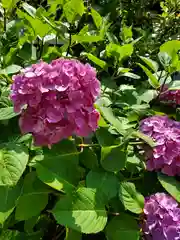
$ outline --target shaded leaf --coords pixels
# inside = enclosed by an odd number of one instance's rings
[[[36,177],[36,173],[34,172],[30,172],[32,173],[27,174],[25,178],[23,187],[23,191],[18,201],[15,214],[16,219],[20,221],[29,219],[35,216],[39,215],[40,212],[44,209],[48,202],[48,190],[44,184]]]
[[[57,190],[62,190],[64,187],[64,190],[70,192],[75,189],[79,179],[78,160],[78,156],[75,152],[74,154],[67,154],[56,156],[45,155],[44,159],[36,163],[35,167],[37,171],[37,174],[40,180],[44,182],[46,184]]]
[[[124,168],[126,163],[127,158],[126,154],[123,150],[121,146],[113,146],[109,147],[102,147],[101,152],[101,164],[102,166],[105,170],[113,172],[118,171]]]
[[[86,178],[86,184],[88,188],[92,188],[96,189],[96,192],[98,192],[103,196],[101,197],[105,197],[105,200],[109,200],[117,195],[118,189],[118,180],[116,176],[112,173],[106,172],[100,169],[96,169],[98,170],[93,170],[89,172]]]
[[[137,223],[132,216],[122,213],[121,212],[120,216],[117,216],[112,219],[107,226],[105,232],[108,240],[121,240],[119,239],[126,240],[124,239],[133,240],[139,240],[140,238],[139,225],[138,227]]]
[[[97,155],[95,153],[92,149],[87,147],[87,148],[85,147],[82,152],[81,154],[80,152],[79,159],[80,161],[86,168],[91,169],[97,168],[99,164],[98,163]]]
[[[21,193],[21,189],[22,187],[20,183],[14,187],[0,186],[0,224],[3,224],[5,221],[13,211],[15,207],[16,207],[17,201]]]

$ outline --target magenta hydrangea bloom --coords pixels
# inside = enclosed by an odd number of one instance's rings
[[[164,89],[160,95],[160,101],[164,102],[166,104],[170,105],[174,107],[176,107],[176,105],[180,105],[180,90],[168,90],[168,87],[166,86],[165,85]]]
[[[149,197],[145,198],[144,215],[143,229],[142,229],[145,236],[145,239],[150,240],[179,240],[180,238],[180,207],[179,209],[178,204],[175,200],[175,199],[168,195],[164,193],[157,193]]]
[[[140,131],[152,138],[155,142],[156,146],[152,149],[145,151],[145,155],[147,159],[147,169],[150,171],[156,170],[160,170],[164,173],[170,176],[179,175],[180,175],[180,122],[175,121],[170,119],[166,116],[160,116],[156,115],[158,116],[149,117],[145,119],[140,122]]]
[[[86,136],[97,129],[97,125],[99,117],[99,113],[94,109],[94,103],[100,92],[100,83],[96,77],[96,71],[88,64],[83,64],[77,60],[72,59],[70,60],[61,58],[53,61],[49,64],[42,61],[25,69],[19,74],[13,77],[13,80],[11,98],[14,104],[15,112],[21,112],[20,122],[20,126],[22,133],[32,133],[34,137],[36,145],[50,145],[70,136],[74,134],[81,136]]]

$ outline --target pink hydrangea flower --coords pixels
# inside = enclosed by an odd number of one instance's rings
[[[151,117],[145,119],[140,122],[140,131],[152,138],[156,142],[156,146],[152,149],[145,152],[145,155],[147,159],[147,168],[149,171],[156,170],[160,170],[164,173],[170,176],[179,175],[180,175],[180,123],[170,119],[166,116],[157,116],[159,115]]]
[[[149,197],[145,198],[144,215],[143,234],[144,232],[145,239],[150,240],[179,240],[180,238],[180,209],[178,206],[178,204],[175,199],[168,195],[164,193],[157,193]]]
[[[176,105],[180,105],[180,90],[168,90],[168,88],[169,87],[165,86],[161,94],[160,95],[160,101],[164,102],[166,104],[170,105],[174,107],[176,107]]]
[[[20,122],[20,126],[22,133],[32,133],[34,137],[36,145],[50,145],[70,136],[74,134],[81,136],[86,136],[97,129],[97,125],[99,117],[99,113],[94,109],[94,103],[100,92],[100,83],[96,77],[96,71],[88,64],[83,64],[77,60],[72,59],[70,60],[61,58],[53,61],[49,64],[42,61],[23,70],[20,74],[13,76],[13,80],[11,98],[14,104],[15,112],[21,112]]]

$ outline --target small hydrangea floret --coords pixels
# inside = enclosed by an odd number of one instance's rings
[[[168,195],[164,193],[157,193],[149,197],[145,198],[145,201],[143,221],[142,229],[146,240],[179,240],[180,238],[180,209],[178,206],[178,204],[175,199]]]
[[[148,117],[140,122],[140,131],[152,138],[155,141],[156,145],[153,149],[146,148],[145,155],[147,159],[147,169],[150,171],[157,170],[161,170],[165,174],[170,175],[168,176],[180,175],[180,122],[175,121],[170,119],[166,116],[160,116],[156,116]]]
[[[94,103],[100,92],[100,83],[96,77],[96,71],[89,64],[85,64],[73,59],[70,60],[61,58],[61,59],[54,60],[49,64],[42,61],[29,67],[24,69],[21,73],[13,77],[13,80],[11,98],[14,104],[15,112],[21,112],[21,116],[19,122],[22,133],[32,133],[34,137],[36,145],[50,145],[70,136],[74,134],[80,136],[86,136],[96,130],[99,117],[99,113],[94,109]]]

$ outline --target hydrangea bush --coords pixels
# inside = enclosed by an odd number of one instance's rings
[[[179,19],[175,6],[167,1],[163,3],[156,2],[163,13],[154,18],[147,14],[148,20],[144,28],[145,19],[132,19],[130,14],[138,8],[148,7],[155,3],[144,5],[141,0],[136,4],[116,1],[92,1],[75,0],[53,1],[32,1],[8,1],[2,0],[0,4],[0,121],[0,240],[9,240],[20,239],[27,240],[117,240],[121,239],[138,240],[180,240],[180,122],[179,99],[180,84],[177,76],[180,70],[180,61],[179,57],[180,43],[174,30],[167,35],[175,40],[157,37],[163,35],[158,26],[170,25],[171,22],[177,23]]]

